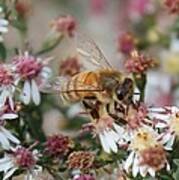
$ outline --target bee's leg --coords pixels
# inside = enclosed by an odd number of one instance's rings
[[[110,108],[111,104],[109,102],[106,106],[106,110],[107,112],[112,118],[117,119],[118,119],[118,116],[113,112],[111,112],[111,106]]]
[[[126,122],[124,118],[124,114],[126,112],[124,112],[125,110],[123,106],[118,103],[114,101],[113,103],[110,103],[106,105],[106,109],[108,113],[111,117],[115,119],[115,121],[122,124],[126,124]]]
[[[85,97],[82,102],[84,106],[87,111],[92,117],[94,119],[98,119],[99,117],[99,107],[98,103],[99,104],[96,98],[94,97]]]
[[[126,113],[126,109],[125,105],[116,101],[114,103],[114,108],[117,113],[127,114]]]

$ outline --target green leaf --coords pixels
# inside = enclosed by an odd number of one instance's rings
[[[136,85],[140,92],[140,101],[143,102],[145,97],[145,89],[147,81],[147,79],[146,74],[133,74]]]
[[[0,43],[0,59],[3,61],[5,61],[7,55],[6,48],[3,43]]]
[[[58,34],[53,37],[48,37],[44,42],[41,49],[36,53],[36,55],[40,55],[48,52],[54,49],[60,44],[64,37],[62,34]]]
[[[174,174],[173,172],[173,176],[174,180],[179,180],[179,169],[177,169],[177,170]]]
[[[27,31],[27,26],[25,21],[21,18],[18,18],[16,19],[12,21],[11,20],[11,25],[20,31],[24,33]]]
[[[179,165],[179,159],[174,159],[173,161],[178,167]]]

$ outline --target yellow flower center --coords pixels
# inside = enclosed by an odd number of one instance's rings
[[[142,128],[138,130],[134,136],[134,137],[130,145],[131,149],[132,149],[136,151],[141,151],[151,147],[154,147],[158,145],[158,142],[157,142],[155,137],[153,133],[146,129]]]
[[[177,136],[179,136],[179,116],[177,115],[171,119],[170,126],[173,131],[174,131]]]

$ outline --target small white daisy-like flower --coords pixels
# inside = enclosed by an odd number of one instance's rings
[[[12,109],[14,108],[14,104],[13,99],[14,94],[18,81],[18,77],[17,79],[15,72],[14,74],[13,67],[11,65],[5,64],[0,64],[0,107],[4,106],[7,101],[8,101]]]
[[[4,172],[3,180],[7,180],[8,179],[14,174],[16,170],[21,169],[26,171],[27,173],[27,179],[31,179],[29,178],[34,176],[32,175],[35,175],[36,170],[40,169],[39,168],[38,164],[37,166],[36,164],[38,157],[37,152],[36,150],[32,151],[29,150],[29,149],[22,147],[17,147],[13,149],[12,150],[12,151],[7,154],[2,158],[0,160],[0,171],[3,172]]]
[[[149,113],[149,117],[155,121],[155,127],[160,129],[160,131],[162,131],[160,138],[160,139],[164,145],[165,143],[165,148],[168,150],[172,150],[172,147],[176,137],[179,137],[179,108],[174,106],[171,107],[151,108]]]
[[[124,129],[113,121],[115,120],[110,116],[106,114],[100,118],[95,120],[95,122],[92,122],[92,126],[94,127],[94,131],[96,135],[98,135],[103,148],[105,152],[109,153],[113,152],[117,153],[118,149],[118,143],[124,132]]]
[[[10,143],[17,144],[15,145],[20,144],[20,141],[13,135],[12,134],[9,130],[6,129],[2,126],[0,126],[0,144],[1,144],[3,149],[9,150],[12,146]]]
[[[0,116],[0,143],[3,149],[9,150],[12,146],[10,143],[16,144],[16,145],[20,143],[20,141],[13,135],[12,134],[12,133],[3,126],[5,122],[5,120],[12,120],[17,118],[19,116],[16,114],[5,106],[6,107],[1,107]]]
[[[9,23],[8,20],[7,20],[2,17],[0,17],[0,34],[1,32],[0,38],[0,42],[4,41],[3,40],[2,35],[3,33],[7,33],[8,31],[8,27]],[[0,14],[3,14],[3,9],[0,5]]]
[[[130,153],[128,157],[124,163],[124,168],[128,174],[131,170],[132,172],[133,177],[135,177],[139,174],[143,177],[144,177],[148,174],[153,177],[155,177],[156,172],[160,170],[166,166],[169,171],[169,165],[166,158],[166,154],[163,145],[157,140],[158,136],[158,135],[153,129],[145,127],[141,128],[139,128],[133,135],[133,137],[131,137],[131,142],[130,142],[128,150],[130,151]]]
[[[13,58],[16,67],[16,71],[20,78],[23,82],[23,88],[21,96],[22,101],[26,104],[26,105],[30,103],[31,99],[35,104],[35,105],[39,105],[41,100],[39,89],[39,85],[44,83],[49,77],[51,73],[51,71],[49,67],[47,67],[47,64],[50,59],[43,60],[34,56],[28,54],[28,52],[26,52],[22,55],[20,55]]]

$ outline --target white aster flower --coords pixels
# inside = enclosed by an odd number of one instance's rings
[[[108,115],[104,115],[99,119],[92,123],[94,127],[95,134],[99,136],[100,141],[105,152],[109,153],[113,152],[117,153],[118,149],[118,143],[124,132],[124,129],[122,127],[115,123],[113,118]]]
[[[9,108],[8,110],[6,106],[4,107],[6,108],[1,107],[0,118],[0,143],[3,149],[9,150],[12,147],[10,143],[17,144],[21,143],[20,142],[13,134],[12,136],[12,133],[3,126],[6,119],[7,120],[12,120],[17,118],[18,116],[18,115],[11,111],[8,112]],[[7,112],[4,112],[5,111]]]
[[[158,136],[158,135],[153,129],[145,127],[146,128],[140,128],[134,133],[130,143],[129,148],[130,153],[128,157],[124,163],[124,168],[128,174],[131,170],[132,172],[133,177],[135,177],[139,174],[143,177],[144,177],[148,174],[153,177],[155,177],[156,172],[160,170],[166,166],[169,171],[169,166],[166,158],[166,154],[163,145],[157,140]]]
[[[165,148],[168,150],[172,150],[172,147],[176,137],[179,137],[179,108],[174,106],[170,106],[172,107],[167,107],[151,108],[149,113],[149,117],[155,121],[156,121],[156,128],[159,128],[162,133],[161,134],[160,139],[163,144],[165,144]]]
[[[51,73],[50,67],[49,69],[47,66],[47,64],[50,59],[43,60],[34,56],[28,54],[28,52],[26,52],[22,55],[20,55],[13,58],[16,67],[16,71],[20,78],[23,82],[23,88],[21,96],[22,101],[23,101],[25,105],[29,104],[31,100],[36,104],[34,105],[39,105],[41,100],[39,89],[39,85],[45,83],[45,82],[49,77]]]
[[[17,147],[14,149],[12,149],[11,153],[5,154],[5,156],[4,157],[0,159],[0,172],[2,172],[4,173],[3,180],[7,180],[14,174],[16,170],[21,169],[26,171],[27,173],[26,177],[28,178],[26,179],[33,179],[34,175],[35,177],[38,171],[39,173],[39,169],[40,169],[38,165],[36,165],[37,157],[37,152],[35,149],[32,153],[29,149],[22,147]]]
[[[15,145],[20,144],[20,141],[13,135],[12,134],[9,130],[6,129],[2,126],[0,126],[0,144],[1,144],[3,149],[9,150],[12,146],[10,143],[17,144]]]
[[[4,106],[7,101],[8,101],[11,107],[12,110],[14,108],[14,104],[13,99],[14,93],[18,82],[18,78],[16,76],[13,71],[13,67],[11,65],[5,64],[0,64],[0,107]]]

